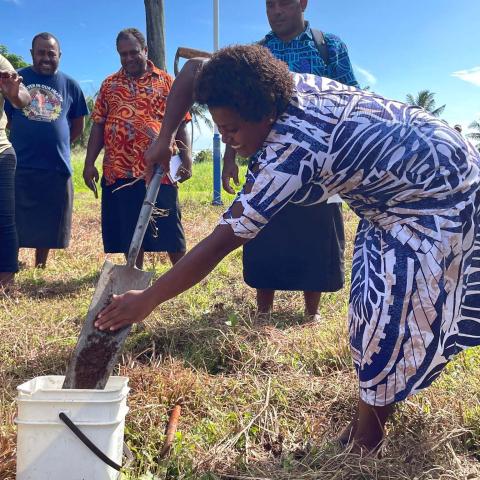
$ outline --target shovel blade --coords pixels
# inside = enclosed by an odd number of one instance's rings
[[[135,268],[119,265],[106,261],[103,266],[88,312],[67,370],[63,387],[67,389],[103,389],[117,362],[126,338],[129,333],[131,325],[113,332],[107,331],[101,331],[94,326],[98,314],[110,301],[113,294],[122,294],[129,290],[136,289],[144,289],[149,286],[153,273],[145,272]]]

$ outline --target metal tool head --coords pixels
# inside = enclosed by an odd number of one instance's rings
[[[152,278],[153,273],[121,265],[116,265],[107,260],[104,265],[82,329],[74,351],[67,371],[63,388],[90,389],[103,389],[116,364],[126,338],[130,330],[130,326],[113,332],[107,331],[101,331],[94,326],[98,314],[110,301],[113,295],[122,294],[129,290],[144,289],[148,287]]]

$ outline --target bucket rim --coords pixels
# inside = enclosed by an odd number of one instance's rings
[[[18,403],[40,403],[71,404],[100,404],[121,403],[124,399],[128,397],[129,390],[124,395],[111,399],[107,399],[103,400],[99,399],[74,399],[76,398],[68,399],[44,398],[25,398],[21,396],[18,396],[15,398]]]
[[[125,389],[128,389],[127,394],[130,390],[130,387],[128,387],[129,377],[123,376],[112,376],[109,378],[118,380],[119,383],[118,388],[113,389],[104,389],[100,390],[96,389],[64,389],[60,388],[56,389],[40,388],[40,387],[34,390],[26,386],[36,381],[39,382],[43,379],[51,379],[60,380],[66,377],[63,375],[45,375],[41,376],[38,376],[24,382],[16,387],[17,393],[32,397],[35,393],[47,392],[51,393],[68,392],[76,393],[80,392],[85,393],[89,393],[96,392],[97,395],[102,395],[106,396],[120,392]]]
[[[128,413],[130,409],[127,407],[121,411],[116,419],[106,422],[77,420],[71,419],[77,426],[100,427],[122,424],[120,423],[125,422],[125,418]],[[14,422],[16,425],[47,426],[66,426],[59,418],[58,421],[25,420],[19,419],[18,416],[14,418]]]

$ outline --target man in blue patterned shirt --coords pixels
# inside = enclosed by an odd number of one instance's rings
[[[330,78],[350,86],[359,86],[354,76],[346,45],[338,36],[328,33],[322,34],[322,39],[325,43],[326,53],[326,59],[322,58],[322,53],[317,43],[310,25],[303,18],[303,12],[308,0],[267,0],[267,14],[272,31],[266,35],[265,39],[261,43],[271,51],[274,56],[288,64],[291,71],[298,73],[309,73]],[[298,35],[298,28],[302,28]],[[301,13],[297,12],[299,6]]]
[[[309,318],[317,320],[321,293],[341,289],[344,282],[344,233],[341,203],[330,202],[312,205],[307,207],[291,204],[284,208],[257,237],[244,246],[243,263],[245,283],[257,290],[257,305],[259,313],[266,313],[272,310],[275,290],[304,291],[305,312]],[[266,0],[266,12],[272,31],[259,43],[271,51],[274,56],[288,64],[291,71],[298,73],[309,73],[330,78],[348,85],[358,87],[345,44],[335,35],[313,30],[303,16],[309,0]],[[238,167],[235,162],[235,151],[227,146],[224,158],[222,177],[223,187],[228,193],[234,193],[229,180],[238,185]]]

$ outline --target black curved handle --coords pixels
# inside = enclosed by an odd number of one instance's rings
[[[105,463],[116,470],[120,471],[122,467],[112,460],[106,455],[84,434],[70,419],[64,412],[60,412],[59,417],[66,425],[79,439],[88,448],[99,458]]]

